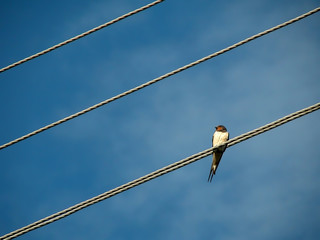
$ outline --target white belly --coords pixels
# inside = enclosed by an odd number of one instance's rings
[[[229,136],[228,132],[218,132],[216,131],[213,136],[213,143],[212,141],[213,146],[215,146],[223,143],[227,141],[229,137]]]

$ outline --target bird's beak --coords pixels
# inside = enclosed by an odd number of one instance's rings
[[[217,126],[214,128],[217,129]]]

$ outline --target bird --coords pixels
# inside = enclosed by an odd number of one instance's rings
[[[221,125],[219,125],[214,128],[216,129],[215,131],[212,138],[212,146],[214,147],[218,145],[222,144],[229,140],[229,134],[225,126]],[[213,177],[213,175],[215,175],[217,169],[222,156],[226,148],[226,145],[224,145],[220,147],[214,152],[213,153],[213,159],[209,175],[208,180],[208,182],[211,182]]]

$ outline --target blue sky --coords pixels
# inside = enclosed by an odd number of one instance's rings
[[[300,109],[319,102],[320,77],[320,14],[317,13],[303,20],[171,77],[145,89],[0,151],[0,234],[2,235],[125,183],[150,172],[210,147],[214,126],[224,124],[233,137],[263,125]],[[319,239],[320,202],[320,153],[318,141],[320,134],[318,111],[266,133],[227,149],[212,183],[207,182],[211,160],[211,156],[76,213],[66,218],[24,235],[19,239],[222,239]],[[205,56],[253,35],[318,7],[318,1],[277,1],[167,0],[161,4],[52,52],[0,74],[0,100],[1,104],[0,145]],[[110,20],[150,2],[122,0],[104,1],[30,1],[14,0],[2,2],[0,10],[0,67],[4,67]]]

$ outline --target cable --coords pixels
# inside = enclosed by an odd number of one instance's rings
[[[212,147],[169,165],[125,184],[111,190],[92,198],[77,204],[62,211],[56,213],[31,224],[26,226],[0,237],[0,239],[7,240],[12,239],[19,236],[43,226],[63,218],[89,206],[104,200],[125,191],[163,175],[199,160],[213,153],[219,146],[215,146],[217,147]],[[241,142],[258,135],[284,124],[303,116],[312,112],[320,109],[320,102],[279,119],[275,121],[258,128],[234,138],[226,142],[228,148]]]
[[[47,53],[67,44],[72,42],[81,38],[97,31],[113,24],[128,17],[145,10],[155,5],[164,1],[165,0],[158,0],[153,2],[135,10],[130,12],[110,21],[92,29],[79,35],[60,43],[40,52],[21,60],[1,69],[0,68],[0,73],[10,69],[35,58]]]
[[[252,36],[246,39],[228,47],[205,57],[186,65],[145,83],[129,90],[101,102],[88,108],[71,115],[67,117],[52,123],[39,129],[29,133],[25,135],[7,143],[0,146],[0,150],[26,139],[58,125],[77,117],[81,115],[89,112],[104,105],[112,102],[125,96],[135,92],[171,76],[194,66],[215,57],[231,50],[242,45],[262,36],[288,25],[300,20],[317,12],[320,10],[320,7],[319,7],[295,18],[274,27]]]

